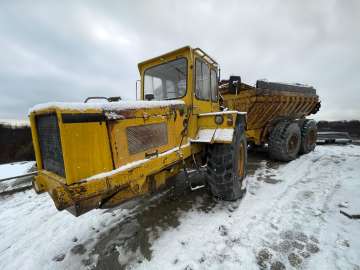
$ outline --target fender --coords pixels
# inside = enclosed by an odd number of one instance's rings
[[[199,114],[198,117],[198,130],[196,136],[190,140],[193,143],[207,143],[211,144],[216,143],[231,143],[233,139],[233,135],[236,125],[240,124],[244,126],[244,129],[246,129],[246,112],[230,111],[222,111],[220,112],[215,112]]]

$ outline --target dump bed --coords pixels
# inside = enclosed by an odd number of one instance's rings
[[[248,139],[256,141],[256,143],[263,143],[266,138],[268,128],[281,119],[299,119],[315,113],[319,110],[320,104],[318,95],[313,87],[299,84],[292,84],[276,83],[264,81],[257,81],[256,87],[251,86],[244,83],[240,83],[239,87],[231,87],[229,81],[223,81],[219,87],[220,94],[222,98],[222,105],[232,110],[242,111],[247,112],[247,131]]]

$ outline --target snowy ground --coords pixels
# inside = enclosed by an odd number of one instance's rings
[[[78,218],[72,216],[66,212],[57,212],[50,199],[46,194],[36,195],[31,190],[0,198],[0,269],[108,269],[112,268],[145,269],[300,269],[360,269],[360,220],[350,219],[338,212],[345,207],[360,207],[360,146],[349,145],[347,146],[318,146],[314,152],[287,164],[272,163],[257,157],[250,159],[250,167],[257,168],[248,177],[248,191],[245,197],[236,203],[214,202],[204,190],[189,194],[182,199],[172,202],[166,199],[167,194],[151,200],[140,200],[134,208],[120,208],[109,210],[95,210]]]

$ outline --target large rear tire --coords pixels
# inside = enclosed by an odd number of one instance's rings
[[[314,120],[306,119],[303,124],[301,131],[301,137],[300,154],[306,154],[314,150],[316,146],[317,136],[317,126],[315,121]]]
[[[269,142],[269,152],[270,158],[274,160],[285,161],[285,162],[290,161],[296,159],[299,152],[301,140],[301,134],[300,129],[298,124],[294,122],[285,121],[281,121],[275,126],[270,135]]]
[[[211,193],[216,197],[228,201],[233,201],[242,197],[246,188],[244,180],[246,175],[247,161],[247,144],[244,127],[238,125],[234,132],[233,140],[231,144],[215,144],[209,145],[207,155],[207,178]]]

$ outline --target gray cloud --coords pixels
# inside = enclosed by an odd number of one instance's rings
[[[253,84],[259,77],[277,81],[301,82],[315,85],[322,100],[323,106],[316,119],[360,119],[359,75],[360,53],[358,49],[360,42],[360,1],[354,0],[288,1],[269,0],[265,1],[85,1],[12,1],[0,3],[0,118],[26,118],[27,109],[37,103],[52,101],[82,101],[85,97],[93,95],[118,95],[130,99],[135,99],[135,81],[138,77],[137,62],[185,45],[199,46],[205,50],[221,64],[223,78],[233,74],[241,74],[243,81]]]

